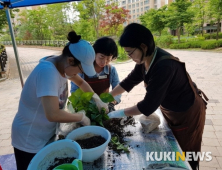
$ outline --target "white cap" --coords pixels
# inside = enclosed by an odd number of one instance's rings
[[[79,42],[75,43],[69,43],[69,49],[73,56],[81,62],[81,65],[85,74],[88,76],[94,76],[96,74],[93,63],[94,63],[95,57],[95,52],[93,48],[90,43],[84,40],[80,40]]]

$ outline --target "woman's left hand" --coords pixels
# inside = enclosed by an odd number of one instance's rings
[[[125,112],[124,114],[124,109],[120,109],[122,110],[119,110],[111,112],[108,114],[109,118],[121,118],[126,117]]]

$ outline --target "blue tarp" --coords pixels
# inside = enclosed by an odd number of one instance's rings
[[[1,6],[0,4],[0,9],[3,9],[4,8],[1,2],[12,3],[12,4],[7,7],[9,8],[14,8],[23,7],[30,6],[41,5],[48,4],[59,3],[66,2],[77,1],[81,1],[79,0],[0,0]]]

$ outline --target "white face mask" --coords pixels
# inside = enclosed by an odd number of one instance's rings
[[[73,77],[74,77],[74,75],[72,76],[68,76],[66,73],[64,74],[67,79],[69,79]]]

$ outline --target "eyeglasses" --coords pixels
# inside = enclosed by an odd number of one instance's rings
[[[81,64],[79,64],[78,67],[81,73],[85,73],[84,72],[82,68]]]
[[[125,50],[125,53],[128,57],[133,58],[131,56],[137,48],[135,48],[129,55]]]

